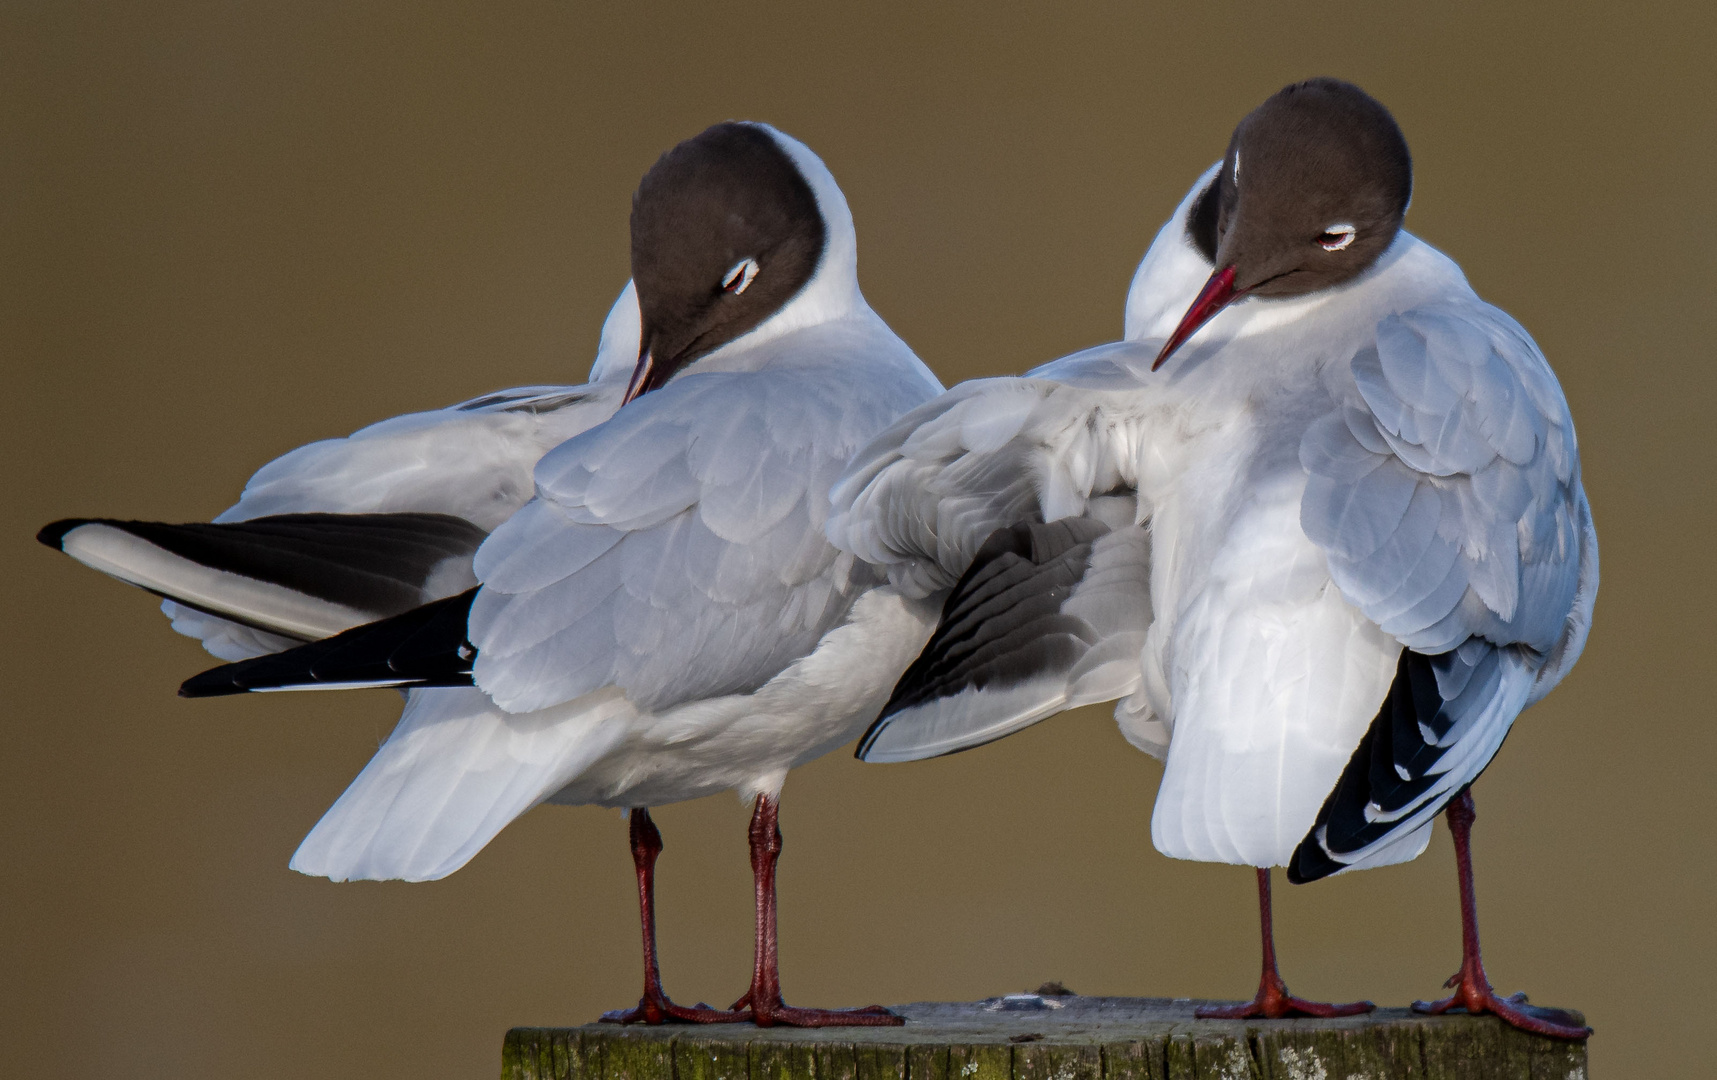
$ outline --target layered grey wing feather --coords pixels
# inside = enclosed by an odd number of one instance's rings
[[[343,438],[307,443],[262,467],[248,482],[239,502],[216,518],[219,523],[289,513],[349,513],[430,512],[460,517],[489,532],[532,497],[531,470],[546,451],[615,414],[625,386],[594,384],[584,386],[541,386],[501,391],[446,408],[388,418]]]
[[[1126,525],[1114,530],[1095,518],[1079,517],[1046,523],[1026,522],[993,533],[946,600],[938,626],[922,653],[900,680],[882,714],[860,742],[857,755],[867,761],[904,761],[957,752],[993,741],[1072,707],[1127,696],[1139,686],[1140,654],[1150,622],[1148,534],[1142,526]]]
[[[640,317],[634,285],[628,281],[605,320],[589,383],[582,386],[534,386],[498,391],[447,408],[405,415],[373,424],[345,438],[323,440],[291,451],[260,469],[250,480],[238,503],[215,519],[221,525],[283,515],[441,514],[467,521],[484,534],[515,512],[532,495],[531,470],[545,451],[614,414],[639,351]],[[210,579],[204,567],[180,566],[214,602],[196,605],[164,601],[163,608],[178,632],[201,639],[207,650],[226,660],[243,660],[292,647],[294,640],[256,628],[268,624],[269,610],[303,605],[268,582]],[[469,557],[463,555],[425,585],[427,598],[460,592],[472,582]],[[119,577],[160,562],[159,554],[145,548],[119,553],[107,552]],[[320,610],[311,636],[357,624],[375,612]],[[233,620],[199,608],[229,611]]]
[[[853,452],[888,422],[935,390],[923,377],[897,378],[863,360],[876,335],[844,335],[833,326],[795,332],[781,347],[818,358],[812,365],[684,375],[621,410],[613,420],[553,450],[536,468],[537,497],[492,535],[476,557],[481,590],[471,612],[471,641],[478,647],[476,682],[509,712],[543,708],[613,684],[648,711],[712,695],[754,690],[812,648],[844,615],[855,596],[881,578],[826,540],[827,491]]]
[[[1500,310],[1469,297],[1414,309],[1387,318],[1351,365],[1357,396],[1309,427],[1299,452],[1310,477],[1302,505],[1302,527],[1326,551],[1332,577],[1346,598],[1406,646],[1395,686],[1293,861],[1297,881],[1384,859],[1387,848],[1410,841],[1446,803],[1488,765],[1519,712],[1569,670],[1583,646],[1597,587],[1597,552],[1569,409],[1549,365],[1525,331]]]
[[[937,632],[859,748],[865,761],[899,761],[951,753],[1002,737],[1069,707],[1131,695],[1141,683],[1140,654],[1150,620],[1148,531],[1139,523],[1135,459],[1151,402],[1137,394],[1137,375],[1127,361],[1150,362],[1141,347],[1124,345],[1089,351],[1038,369],[1032,376],[967,382],[908,415],[859,453],[834,491],[829,533],[838,545],[887,570],[893,583],[916,596],[949,591]],[[1149,723],[1148,707],[1131,719]]]
[[[441,515],[470,523],[483,534],[521,507],[531,495],[531,470],[543,452],[609,417],[617,409],[625,385],[596,383],[584,386],[536,386],[496,392],[451,407],[390,418],[345,437],[306,444],[264,466],[250,480],[239,502],[216,518],[214,527],[303,514],[360,517],[379,515]],[[242,660],[292,647],[301,638],[322,636],[322,630],[299,631],[289,638],[263,629],[305,602],[267,581],[257,582],[188,565],[183,569],[202,578],[199,603],[162,602],[176,631],[200,639],[209,651],[225,660]],[[473,584],[469,554],[461,554],[426,588],[426,600],[452,594]],[[323,620],[329,633],[387,614],[357,607],[330,611]],[[140,547],[116,568],[98,567],[127,579],[126,567],[144,572],[161,559],[152,551]]]
[[[984,379],[963,383],[904,416],[858,453],[833,491],[829,535],[836,545],[888,570],[892,583],[920,597],[953,587],[979,548],[995,530],[1026,521],[1047,521],[1089,514],[1132,523],[1139,435],[1148,418],[1131,375],[1111,361],[1081,354],[1034,371],[1033,377]],[[1129,355],[1138,349],[1125,345],[1090,351]]]
[[[1564,635],[1579,583],[1584,532],[1577,446],[1566,402],[1548,364],[1524,330],[1505,314],[1475,299],[1418,308],[1389,317],[1378,327],[1376,345],[1362,350],[1351,363],[1358,396],[1313,424],[1303,439],[1299,455],[1310,476],[1302,507],[1302,527],[1328,554],[1332,575],[1346,597],[1403,644],[1422,653],[1444,653],[1474,635],[1548,654]]]

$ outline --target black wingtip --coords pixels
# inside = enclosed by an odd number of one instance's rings
[[[53,522],[40,529],[36,535],[37,542],[63,552],[64,537],[75,529],[99,519],[68,518]]]
[[[1344,865],[1329,857],[1312,835],[1302,840],[1295,850],[1286,870],[1287,879],[1292,884],[1304,884],[1322,879],[1343,869]]]
[[[245,688],[236,684],[223,666],[206,671],[183,682],[178,690],[178,696],[189,699],[229,696],[248,692]],[[212,676],[222,675],[219,679]]]
[[[473,685],[472,669],[476,654],[465,639],[466,619],[478,588],[279,653],[233,662],[200,673],[181,684],[179,695],[188,698],[215,697],[257,691],[319,687],[373,688],[379,686],[417,687]]]
[[[877,737],[893,716],[885,707],[884,712],[871,724],[860,738],[854,750],[854,758],[862,762],[868,762],[867,755]]]

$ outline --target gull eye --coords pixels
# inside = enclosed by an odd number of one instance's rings
[[[1316,242],[1327,251],[1339,251],[1349,246],[1355,238],[1357,233],[1355,226],[1345,223],[1330,226],[1316,238]]]
[[[754,258],[746,258],[732,267],[722,279],[721,286],[724,292],[734,295],[742,294],[751,284],[760,268]]]

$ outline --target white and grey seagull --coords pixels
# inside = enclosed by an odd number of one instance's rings
[[[1388,110],[1353,85],[1320,78],[1286,87],[1241,121],[1220,164],[1201,178],[1142,263],[1128,301],[1127,341],[1067,357],[1019,378],[966,384],[909,414],[858,456],[836,491],[830,536],[913,591],[954,587],[934,635],[860,745],[860,757],[882,761],[932,756],[987,742],[1076,704],[1123,697],[1115,715],[1130,741],[1167,760],[1151,824],[1154,844],[1169,856],[1257,867],[1265,971],[1254,1002],[1206,1012],[1218,1016],[1344,1015],[1372,1005],[1328,1005],[1290,997],[1274,963],[1268,868],[1284,865],[1292,882],[1413,859],[1425,848],[1434,816],[1446,809],[1456,848],[1463,916],[1463,962],[1451,997],[1421,1009],[1488,1011],[1525,1030],[1578,1039],[1590,1032],[1569,1015],[1493,994],[1480,960],[1469,848],[1473,782],[1495,755],[1517,715],[1561,681],[1585,647],[1598,581],[1597,547],[1568,404],[1545,358],[1520,324],[1476,295],[1454,262],[1400,228],[1412,193],[1408,145]]]
[[[935,623],[935,606],[908,599],[824,538],[828,489],[856,448],[942,387],[866,302],[856,279],[856,237],[847,203],[827,168],[805,145],[763,124],[722,123],[666,152],[639,184],[631,217],[633,282],[610,317],[591,386],[502,393],[444,412],[400,418],[343,440],[304,447],[263,469],[220,523],[182,526],[78,519],[49,526],[42,538],[92,566],[165,595],[180,628],[205,637],[222,658],[251,657],[188,680],[182,694],[393,685],[409,693],[399,726],[293,856],[294,869],[333,878],[437,879],[458,869],[514,818],[543,801],[628,808],[644,941],[645,993],[637,1008],[604,1017],[621,1022],[752,1020],[760,1025],[898,1025],[884,1009],[810,1010],[783,1004],[777,971],[775,869],[781,846],[777,801],[788,770],[847,742],[870,722]],[[661,990],[654,940],[653,867],[662,844],[647,807],[730,790],[755,804],[749,834],[756,889],[756,954],[749,992],[729,1010],[675,1006]]]

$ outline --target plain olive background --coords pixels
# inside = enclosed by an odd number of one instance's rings
[[[4,357],[4,728],[0,735],[0,1073],[38,1077],[492,1076],[509,1025],[578,1023],[636,999],[639,974],[633,885],[621,816],[595,808],[534,810],[443,883],[335,885],[289,872],[291,850],[387,733],[400,708],[391,692],[180,701],[173,688],[211,660],[168,630],[153,601],[33,543],[36,527],[67,514],[202,520],[231,503],[252,470],[295,445],[512,384],[582,381],[605,309],[627,276],[627,212],[634,183],[664,148],[723,118],[767,119],[820,152],[851,199],[867,296],[947,382],[1022,368],[1118,336],[1129,274],[1162,220],[1247,110],[1286,81],[1323,73],[1355,79],[1391,106],[1409,136],[1418,171],[1409,227],[1459,260],[1480,292],[1524,321],[1555,365],[1574,409],[1603,553],[1603,585],[1586,658],[1556,693],[1527,714],[1478,788],[1476,853],[1484,942],[1498,989],[1587,1010],[1598,1076],[1693,1077],[1711,1029],[1713,842],[1712,502],[1714,53],[1709,5],[1387,5],[772,5],[66,3],[0,7],[0,344]],[[1091,708],[968,755],[910,766],[861,766],[843,750],[796,773],[785,790],[781,928],[788,999],[814,1005],[974,998],[1061,979],[1082,993],[1241,997],[1254,989],[1258,963],[1252,876],[1242,868],[1171,862],[1152,851],[1147,826],[1160,766],[1125,745],[1104,710]],[[1443,829],[1416,863],[1277,892],[1281,961],[1296,992],[1393,1004],[1433,994],[1460,960],[1454,869]],[[661,933],[669,992],[724,1005],[744,988],[751,959],[744,806],[723,797],[662,809]]]

